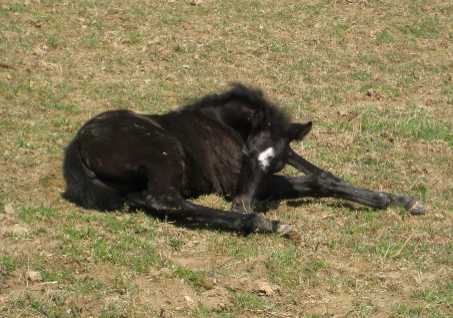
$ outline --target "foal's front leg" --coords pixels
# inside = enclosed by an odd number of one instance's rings
[[[299,235],[291,225],[283,224],[278,221],[266,219],[262,214],[252,213],[246,213],[228,212],[198,205],[185,200],[180,195],[173,193],[159,199],[152,194],[144,192],[132,193],[128,195],[128,202],[130,206],[138,209],[142,209],[160,217],[185,225],[195,225],[199,227],[213,228],[247,234],[250,233],[277,233],[293,240],[297,240]]]
[[[297,198],[309,196],[314,197],[332,197],[344,199],[363,204],[378,209],[384,209],[391,205],[402,206],[412,214],[423,214],[425,210],[424,206],[418,201],[413,198],[408,196],[396,195],[384,192],[372,191],[367,189],[355,187],[343,181],[329,172],[325,171],[309,162],[290,149],[287,162],[298,170],[307,174],[306,176],[298,177],[282,177],[274,176],[267,178],[260,190],[260,199],[268,197],[274,199],[280,199]]]
[[[246,155],[244,159],[238,184],[236,193],[232,201],[231,210],[235,212],[246,213],[254,213],[254,201],[259,187],[265,175],[265,171],[260,166],[257,160]]]

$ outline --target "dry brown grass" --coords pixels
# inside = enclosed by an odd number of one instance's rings
[[[453,5],[448,1],[237,1],[229,2],[206,0],[194,5],[189,1],[42,0],[12,1],[0,1],[0,316],[8,317],[215,317],[451,317],[453,313],[452,236],[453,184]],[[314,119],[316,128],[304,144],[293,145],[305,156],[354,183],[377,189],[411,194],[426,201],[429,210],[426,216],[412,217],[397,209],[378,212],[329,200],[284,202],[268,215],[301,226],[303,242],[297,245],[275,236],[252,235],[247,237],[209,231],[184,229],[137,214],[116,213],[110,214],[81,210],[59,198],[64,186],[60,171],[63,148],[83,122],[100,111],[122,107],[149,112],[163,112],[211,91],[223,89],[230,81],[242,81],[262,88],[269,96],[283,105],[296,120]],[[199,203],[227,209],[229,204],[216,196],[198,198]],[[31,281],[30,272],[38,272],[41,277]],[[263,282],[269,285],[273,292],[262,290]]]

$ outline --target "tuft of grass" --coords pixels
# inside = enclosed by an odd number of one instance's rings
[[[209,318],[213,317],[218,318],[232,318],[236,316],[232,313],[224,310],[218,311],[212,310],[202,305],[198,305],[195,309],[191,310],[191,312],[190,313],[192,317],[205,318]]]
[[[428,288],[419,290],[412,293],[411,297],[418,300],[422,300],[430,304],[435,305],[443,305],[447,307],[447,308],[453,306],[453,283],[449,282],[440,282],[435,288]]]
[[[128,317],[128,311],[127,307],[124,307],[124,304],[120,302],[111,302],[106,304],[105,304],[100,313],[100,318],[123,318]]]
[[[419,318],[423,317],[432,318],[446,318],[451,317],[450,312],[441,312],[436,310],[430,309],[426,309],[419,305],[398,304],[394,307],[393,314],[396,317],[402,317]]]
[[[78,278],[74,280],[72,285],[71,286],[72,291],[84,295],[91,295],[96,292],[100,290],[107,290],[107,285],[103,282],[93,277],[87,276],[82,278]]]
[[[9,300],[14,306],[18,306],[22,309],[22,313],[25,313],[31,316],[39,316],[57,318],[55,317],[69,318],[77,317],[80,313],[80,309],[74,306],[69,308],[65,306],[65,302],[68,296],[63,292],[55,293],[47,297],[40,297],[36,296],[29,292],[26,293],[14,299]]]
[[[280,285],[291,287],[292,286],[297,286],[302,278],[301,278],[303,269],[302,265],[298,257],[298,253],[295,247],[292,246],[278,251],[274,251],[271,255],[267,260],[265,264],[269,271],[271,280],[276,283]]]
[[[15,13],[19,13],[28,11],[26,5],[22,3],[10,3],[12,4],[3,5],[1,9],[1,11],[5,12],[6,13],[10,12]]]
[[[92,255],[96,261],[100,263],[122,265],[127,266],[135,271],[139,273],[147,272],[151,265],[155,264],[159,259],[155,253],[150,243],[141,241],[137,241],[135,237],[124,236],[119,239],[113,240],[102,238],[98,238],[91,242],[91,247]]]
[[[369,317],[378,311],[377,310],[377,309],[375,305],[374,305],[370,302],[357,302],[353,304],[353,311],[355,315],[353,316],[358,317]]]
[[[224,241],[226,249],[228,255],[236,257],[245,259],[254,258],[258,256],[259,254],[259,250],[257,246],[255,241],[249,240],[251,241],[244,242],[243,240],[233,239],[228,239]]]
[[[131,31],[127,34],[127,38],[126,43],[132,45],[138,45],[142,43],[143,41],[144,36],[143,35],[140,31]]]
[[[174,236],[169,236],[167,240],[168,244],[173,250],[177,251],[181,249],[184,244],[184,241],[179,238]]]
[[[304,265],[304,272],[311,274],[318,272],[323,269],[326,269],[328,266],[327,262],[322,260],[314,259],[316,260],[311,260],[305,264]]]
[[[20,209],[19,213],[19,217],[23,222],[31,224],[32,223],[50,220],[59,219],[63,217],[61,213],[57,210],[53,208],[45,207],[26,207]]]
[[[4,274],[5,275],[6,275],[12,272],[16,269],[16,261],[13,257],[5,255],[1,255],[3,256],[0,256],[0,275]]]
[[[63,46],[63,42],[58,36],[54,35],[49,35],[47,39],[47,44],[49,48],[55,49],[59,47]]]
[[[376,43],[379,44],[390,44],[395,42],[395,36],[391,34],[393,33],[385,28],[384,30],[376,34]]]
[[[287,44],[282,42],[275,42],[277,41],[270,43],[270,51],[276,53],[288,53],[290,49],[289,48]]]
[[[98,235],[95,230],[91,227],[87,226],[80,229],[67,225],[69,226],[65,226],[64,230],[64,234],[68,239],[72,241],[87,240],[95,240]]]
[[[58,110],[63,111],[69,113],[77,113],[80,111],[79,110],[78,106],[74,105],[66,104],[59,102],[50,102],[46,103],[43,103],[42,106],[48,109]]]
[[[198,271],[192,270],[185,267],[179,266],[175,266],[173,270],[174,275],[179,278],[182,279],[193,286],[195,288],[199,290],[205,289],[207,285],[207,279],[205,273]]]
[[[352,79],[362,81],[367,81],[371,80],[371,74],[369,72],[365,71],[357,71],[353,73],[352,72],[351,77]]]
[[[420,21],[406,25],[401,28],[401,32],[406,35],[411,37],[418,38],[422,38],[431,39],[435,38],[439,35],[440,29],[440,24],[438,18],[433,16],[425,17]]]
[[[233,295],[233,299],[235,306],[236,306],[242,309],[249,310],[261,310],[268,309],[272,308],[272,305],[265,299],[264,298],[252,293],[246,292],[238,292]]]

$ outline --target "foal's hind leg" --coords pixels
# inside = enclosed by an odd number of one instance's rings
[[[396,195],[384,192],[371,191],[367,189],[355,187],[343,181],[339,178],[315,166],[298,155],[291,151],[287,162],[300,171],[307,173],[307,176],[294,177],[271,176],[263,184],[260,193],[260,198],[281,199],[297,198],[309,196],[314,197],[332,197],[344,199],[363,204],[378,209],[384,209],[391,205],[401,206],[413,214],[421,214],[425,212],[425,209],[421,203],[411,197]]]

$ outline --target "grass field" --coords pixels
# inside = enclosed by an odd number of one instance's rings
[[[257,1],[46,0],[0,1],[0,317],[444,317],[453,317],[453,2],[446,0]],[[142,213],[103,213],[79,209],[59,197],[64,188],[61,171],[63,149],[81,124],[95,114],[108,109],[127,108],[144,112],[164,112],[210,92],[226,89],[230,81],[240,81],[262,88],[271,99],[282,105],[295,120],[314,120],[314,130],[304,142],[292,146],[307,158],[359,186],[411,195],[425,201],[429,212],[423,216],[411,216],[397,208],[379,211],[332,200],[307,200],[281,203],[268,213],[268,217],[300,226],[303,240],[297,244],[273,235],[244,236],[205,230],[191,230],[155,220]],[[228,210],[229,203],[214,195],[196,199],[203,204]]]

